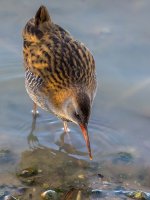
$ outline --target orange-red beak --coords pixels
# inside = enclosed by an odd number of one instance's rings
[[[80,127],[82,131],[82,133],[84,137],[88,151],[90,159],[91,161],[92,159],[91,149],[90,146],[90,142],[88,134],[88,131],[86,126],[82,124],[80,124]]]

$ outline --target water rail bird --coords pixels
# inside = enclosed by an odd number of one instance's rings
[[[74,39],[69,32],[53,22],[46,7],[42,5],[37,11],[35,16],[28,21],[23,30],[23,51],[25,71],[25,86],[28,94],[34,103],[34,110],[36,109],[36,105],[47,111],[51,112],[64,121],[64,129],[67,130],[67,122],[73,122],[80,126],[83,135],[87,146],[90,159],[92,159],[89,136],[87,127],[91,111],[92,104],[96,93],[96,84],[97,86],[94,59],[88,48],[84,44]]]

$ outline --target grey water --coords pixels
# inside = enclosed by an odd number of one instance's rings
[[[95,167],[91,167],[96,174],[101,173],[112,182],[115,180],[121,180],[125,187],[133,188],[137,189],[150,190],[150,158],[149,154],[150,150],[150,28],[149,24],[150,14],[150,0],[92,0],[70,0],[58,1],[47,0],[43,1],[39,0],[26,1],[8,0],[1,0],[0,3],[0,184],[14,184],[13,174],[21,161],[23,153],[32,149],[37,141],[41,146],[55,151],[59,154],[59,149],[69,158],[74,158],[78,161],[82,160]],[[69,124],[70,131],[69,136],[65,135],[62,143],[63,126],[62,122],[54,116],[39,109],[40,114],[37,118],[35,127],[32,127],[32,102],[29,98],[25,90],[24,83],[24,74],[22,50],[22,30],[29,18],[33,17],[38,7],[42,4],[46,5],[54,22],[66,29],[76,38],[84,43],[91,51],[95,59],[98,83],[98,88],[89,124],[89,133],[93,155],[93,161],[90,161],[88,157],[85,143],[80,130],[76,125]],[[100,188],[99,183],[95,183],[92,177],[88,183],[93,189]],[[32,141],[31,132],[34,134],[34,141]],[[6,158],[4,152],[9,152]],[[16,178],[16,184],[20,184]],[[26,163],[26,166],[30,165],[30,163]]]

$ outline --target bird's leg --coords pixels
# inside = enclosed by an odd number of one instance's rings
[[[34,104],[34,108],[33,109],[35,110],[32,110],[36,112],[34,113],[33,111],[32,125],[31,130],[27,138],[29,146],[29,147],[33,149],[37,146],[39,146],[39,141],[37,137],[37,135],[36,137],[33,133],[36,127],[36,117],[37,119],[36,110],[36,104]]]
[[[35,102],[33,102],[33,107],[32,112],[33,116],[38,116],[39,114],[38,109],[37,111],[37,106]]]
[[[64,132],[67,133],[68,133],[69,129],[68,130],[67,122],[65,121],[63,121],[64,127]]]
[[[34,132],[36,128],[36,120],[38,116],[37,110],[37,106],[34,102],[33,108],[33,112],[32,112],[33,114],[32,119],[32,123],[31,130],[27,138],[28,143],[30,148],[32,149],[41,148],[43,149],[45,147],[43,146],[39,143],[38,137],[35,135],[34,136]]]
[[[64,138],[67,133],[68,138],[70,143],[72,144],[71,139],[69,133],[69,129],[67,125],[67,121],[63,121],[64,127],[64,131],[65,135],[63,135],[63,144],[64,142]],[[61,139],[62,139],[62,138],[61,137]]]

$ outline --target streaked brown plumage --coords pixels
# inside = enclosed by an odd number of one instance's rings
[[[38,10],[34,18],[30,19],[27,23],[23,31],[24,46],[23,51],[25,67],[25,84],[27,92],[33,101],[39,106],[45,110],[53,113],[64,121],[72,121],[80,126],[88,148],[90,158],[92,158],[89,139],[87,130],[87,126],[90,114],[92,104],[96,91],[96,84],[95,65],[93,57],[88,49],[84,45],[84,44],[74,39],[69,33],[59,26],[53,23],[48,13],[47,9],[42,5]]]

